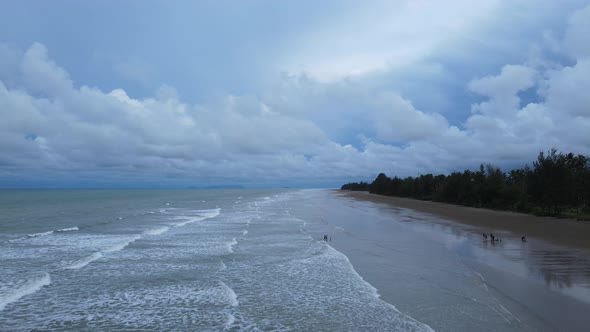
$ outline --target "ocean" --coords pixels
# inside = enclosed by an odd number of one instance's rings
[[[0,331],[395,331],[586,331],[590,321],[590,263],[588,251],[560,247],[533,239],[525,243],[514,235],[493,231],[505,240],[493,245],[481,239],[481,231],[415,211],[345,197],[332,190],[262,189],[222,189],[218,190],[0,190]]]
[[[346,256],[322,239],[323,235],[308,229],[321,229],[324,222],[320,212],[324,207],[316,198],[331,194],[325,191],[283,189],[277,190],[0,190],[0,331],[50,330],[55,331],[144,331],[148,330],[195,331],[429,331],[430,327],[382,300],[377,290],[360,277]],[[297,216],[296,210],[303,211],[310,217]]]

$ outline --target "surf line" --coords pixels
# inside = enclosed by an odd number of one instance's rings
[[[239,304],[238,298],[236,294],[233,289],[228,286],[223,281],[219,281],[220,286],[224,289],[225,295],[227,299],[229,306],[233,307],[237,307]]]
[[[352,273],[357,279],[359,281],[367,287],[369,292],[376,300],[381,302],[390,308],[403,317],[407,319],[420,328],[424,331],[435,331],[430,326],[400,311],[392,304],[388,302],[383,300],[377,289],[363,278],[356,270],[352,264],[347,256],[330,245],[324,241],[316,241],[326,246],[328,253],[337,257],[344,260],[349,269]]]
[[[8,304],[15,302],[19,300],[23,297],[34,293],[38,291],[45,286],[49,285],[51,283],[51,279],[49,273],[45,272],[43,274],[35,278],[30,279],[18,286],[9,291],[0,297],[0,311],[3,311]]]
[[[119,243],[103,249],[99,251],[95,252],[90,255],[83,257],[64,267],[63,269],[70,270],[76,270],[86,266],[92,262],[104,257],[103,253],[104,254],[119,251],[125,248],[132,243],[141,238],[141,235],[136,235],[129,238]]]
[[[234,237],[231,241],[227,243],[227,248],[229,252],[229,253],[233,253],[234,251],[233,252],[233,248],[237,243],[238,245],[238,240],[237,242],[236,237]]]
[[[57,233],[61,233],[68,232],[77,231],[80,229],[77,227],[69,227],[71,228],[67,228],[52,230],[44,232],[35,233],[27,234],[24,236],[14,239],[10,239],[4,242],[10,243],[31,239],[48,236]]]

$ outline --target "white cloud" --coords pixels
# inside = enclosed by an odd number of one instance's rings
[[[67,93],[72,87],[72,82],[67,73],[48,58],[47,50],[45,46],[35,42],[25,53],[20,66],[23,80],[29,90],[52,96]]]
[[[153,96],[137,98],[127,89],[118,88],[108,92],[96,87],[77,86],[76,78],[51,60],[44,45],[36,43],[24,51],[0,43],[0,183],[16,178],[45,179],[82,179],[105,178],[114,181],[174,181],[190,183],[259,181],[269,183],[308,181],[322,181],[326,179],[369,180],[381,171],[402,177],[427,172],[446,172],[476,166],[483,162],[517,166],[532,160],[538,152],[552,147],[577,153],[590,154],[590,98],[590,59],[584,41],[589,12],[588,7],[573,14],[564,32],[544,30],[529,47],[535,51],[518,61],[506,61],[490,72],[453,81],[461,87],[454,87],[480,100],[458,111],[466,115],[459,121],[450,119],[448,113],[439,112],[435,102],[419,104],[415,98],[436,98],[429,89],[409,97],[392,84],[398,71],[391,69],[388,57],[397,54],[388,48],[374,48],[390,36],[399,36],[400,31],[383,33],[363,41],[372,31],[371,26],[362,26],[350,47],[374,50],[359,53],[349,50],[343,36],[308,54],[311,63],[331,62],[330,45],[342,47],[342,56],[333,58],[334,68],[326,68],[335,75],[327,81],[315,74],[285,75],[271,87],[258,93],[226,93],[197,104],[187,103],[172,85],[161,85]],[[456,20],[420,52],[409,46],[411,62],[426,54],[450,31],[468,35],[471,22],[464,22],[454,15]],[[438,78],[456,74],[444,62],[420,65],[431,69],[424,73],[415,71],[419,66],[410,66],[404,77],[411,79],[413,75]],[[374,65],[383,69],[379,82],[365,72],[374,70]],[[559,44],[570,58],[566,61],[554,55]],[[322,41],[337,24],[309,42],[314,45]],[[437,20],[418,33],[439,28],[443,21]],[[359,75],[343,79],[354,67],[361,68]],[[420,80],[411,82],[421,92]],[[415,8],[409,11],[417,16],[419,11]],[[433,91],[444,95],[447,89]],[[349,26],[343,32],[355,30]]]
[[[469,33],[470,29],[499,5],[501,1],[493,0],[482,0],[475,3],[465,0],[449,2],[411,0],[413,1],[378,1],[366,6],[341,6],[344,10],[331,13],[330,18],[315,26],[313,31],[308,31],[298,38],[292,41],[294,47],[284,61],[285,67],[291,72],[305,71],[315,78],[323,82],[331,82],[345,78],[359,76],[373,72],[406,66],[414,63],[427,56],[441,44]]]
[[[379,109],[378,116],[375,120],[376,124],[376,131],[379,138],[385,141],[394,142],[421,141],[437,137],[449,126],[446,119],[439,114],[427,114],[414,108],[410,102],[395,94],[385,94],[380,98],[378,107]]]
[[[507,65],[502,68],[500,75],[486,77],[471,81],[468,86],[470,90],[479,94],[490,97],[489,101],[484,102],[472,106],[472,112],[486,114],[490,115],[499,114],[507,115],[512,114],[519,108],[520,100],[517,94],[520,92],[535,86],[535,71],[527,66],[519,65]]]
[[[572,58],[577,59],[590,57],[590,43],[588,43],[588,33],[590,30],[590,5],[575,12],[571,15],[566,33],[563,41],[564,47]]]
[[[31,167],[70,170],[111,168],[146,167],[155,172],[172,168],[189,175],[191,171],[206,169],[212,174],[223,173],[214,169],[222,163],[237,164],[266,155],[271,157],[282,154],[281,161],[308,153],[313,154],[317,147],[327,142],[321,130],[308,120],[282,115],[255,98],[229,96],[218,105],[188,105],[180,102],[173,87],[163,86],[158,92],[158,98],[136,99],[129,97],[123,89],[116,89],[107,94],[98,89],[84,86],[76,88],[65,71],[50,60],[43,45],[35,44],[25,52],[20,65],[20,73],[26,89],[7,88],[0,80],[0,111],[3,140],[0,146],[6,161]],[[267,172],[277,165],[258,165],[262,169],[242,171],[238,173]],[[38,97],[33,92],[42,93]]]
[[[556,112],[565,113],[574,116],[586,117],[590,116],[590,94],[587,92],[590,91],[590,54],[588,57],[579,59],[574,67],[566,67],[560,70],[550,72],[547,84],[546,97],[548,107]]]

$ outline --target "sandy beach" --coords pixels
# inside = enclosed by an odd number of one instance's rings
[[[392,206],[409,209],[429,214],[452,221],[475,227],[486,233],[502,231],[510,232],[512,237],[518,239],[523,235],[528,239],[538,239],[560,245],[576,248],[590,249],[590,222],[548,217],[539,217],[526,214],[460,206],[429,201],[424,201],[406,198],[377,195],[366,192],[336,191],[336,195],[344,195],[355,199],[371,201],[371,202],[388,204]]]
[[[315,203],[290,212],[301,219],[310,221],[304,230],[320,242],[324,234],[330,236],[327,244],[346,255],[359,275],[376,289],[382,300],[394,305],[399,311],[412,317],[438,331],[586,331],[590,322],[590,251],[584,239],[590,228],[584,223],[566,220],[537,217],[513,213],[474,209],[435,203],[377,196],[365,193],[334,190],[309,194]],[[496,234],[503,241],[494,243],[481,238],[483,232]],[[528,242],[522,242],[519,236],[527,236]]]

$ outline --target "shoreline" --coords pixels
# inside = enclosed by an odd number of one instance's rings
[[[560,219],[552,217],[543,217],[507,211],[501,211],[455,205],[430,201],[423,201],[414,199],[373,194],[367,192],[334,190],[335,194],[359,200],[385,204],[394,207],[408,209],[442,218],[446,220],[477,228],[483,233],[498,232],[509,232],[513,237],[519,240],[522,235],[528,239],[536,239],[567,247],[590,250],[590,221],[578,221],[570,219]]]
[[[375,195],[364,192],[351,192],[334,190],[330,193],[337,200],[344,200],[345,204],[341,211],[333,211],[320,233],[336,234],[335,242],[330,245],[347,256],[356,271],[364,280],[377,289],[381,299],[393,305],[401,312],[412,317],[436,330],[520,331],[526,330],[549,331],[585,331],[590,321],[587,313],[590,308],[589,270],[590,244],[583,242],[590,229],[590,224],[569,220],[540,217],[523,214],[465,207],[403,198]],[[494,246],[481,239],[483,233],[497,233],[504,241]],[[529,243],[521,243],[520,231],[525,231]],[[554,237],[555,230],[560,232]]]

